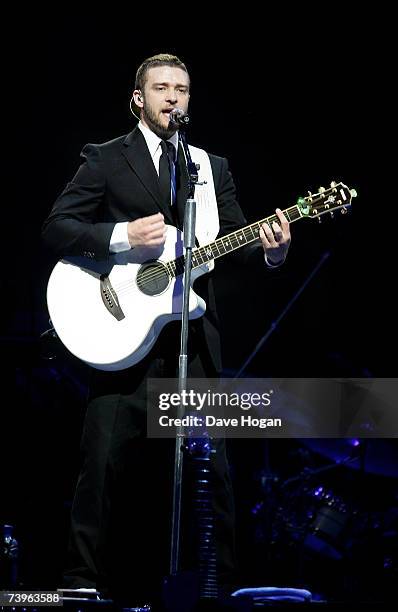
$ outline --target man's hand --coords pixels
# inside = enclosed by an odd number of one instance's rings
[[[280,208],[276,209],[276,214],[280,222],[280,225],[274,221],[272,224],[272,231],[267,222],[263,224],[259,234],[268,262],[272,265],[276,265],[281,264],[285,260],[291,239],[289,223]]]
[[[164,221],[164,217],[160,212],[128,223],[128,239],[131,247],[143,246],[148,247],[155,247],[160,246],[165,243],[167,229]]]

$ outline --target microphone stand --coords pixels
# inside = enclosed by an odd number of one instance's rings
[[[206,533],[207,528],[214,535],[215,522],[208,512],[211,501],[211,488],[208,463],[212,452],[210,438],[205,438],[204,442],[193,443],[191,448],[184,444],[184,426],[179,426],[176,430],[171,537],[170,576],[164,583],[163,595],[167,610],[174,612],[196,612],[201,611],[212,612],[218,610],[233,610],[247,612],[251,609],[246,601],[236,601],[234,597],[224,601],[218,599],[218,589],[216,576],[216,557],[213,548],[215,537]],[[192,160],[184,133],[180,129],[178,138],[183,150],[188,173],[189,189],[185,210],[183,227],[185,255],[183,286],[183,301],[178,383],[179,394],[186,390],[188,357],[187,353],[189,314],[189,298],[191,282],[192,258],[192,251],[195,245],[196,202],[194,198],[195,186],[203,184],[198,182],[198,167]],[[199,521],[199,583],[193,572],[185,572],[179,575],[182,477],[184,451],[190,452],[193,457],[196,479],[200,478],[201,490],[195,490],[195,499]],[[177,417],[183,419],[183,407],[180,403],[177,410]],[[183,117],[179,123],[181,127],[188,122]]]
[[[188,354],[187,356],[189,312],[189,297],[191,281],[192,257],[192,251],[195,245],[196,202],[194,198],[195,186],[198,181],[198,170],[191,157],[184,133],[179,130],[179,141],[182,145],[188,173],[189,190],[185,208],[183,232],[184,240],[185,256],[183,286],[183,304],[179,362],[178,388],[181,398],[181,392],[186,389]],[[182,481],[184,428],[180,425],[176,432],[176,439],[174,469],[173,501],[172,514],[170,572],[172,576],[177,574],[179,565],[180,545],[181,493]],[[182,418],[182,404],[178,408],[178,418]]]

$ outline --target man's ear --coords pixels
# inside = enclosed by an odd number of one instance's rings
[[[136,119],[140,120],[141,109],[143,108],[143,100],[142,95],[140,90],[135,90],[132,95],[131,99],[130,100],[130,110],[133,115]]]
[[[138,108],[142,108],[143,106],[143,98],[141,90],[134,90],[133,95],[133,100],[135,104]]]

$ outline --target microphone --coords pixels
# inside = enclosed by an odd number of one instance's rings
[[[175,108],[170,112],[169,121],[173,124],[180,126],[187,126],[190,120],[189,116],[183,110],[179,108]]]

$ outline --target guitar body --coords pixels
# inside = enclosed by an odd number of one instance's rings
[[[47,302],[51,321],[60,339],[70,352],[93,367],[103,370],[122,370],[139,362],[151,350],[162,328],[170,321],[180,319],[183,305],[183,276],[176,277],[169,273],[166,263],[174,260],[183,254],[183,236],[179,230],[167,225],[167,238],[164,246],[154,248],[138,247],[128,251],[112,255],[108,261],[96,262],[84,257],[68,257],[58,262],[54,268],[49,279],[47,291]],[[206,303],[190,288],[189,315],[191,319],[201,317],[206,309]],[[211,268],[211,261],[192,270],[192,282]]]
[[[47,300],[50,317],[56,332],[63,343],[75,356],[97,369],[106,370],[122,370],[135,364],[145,357],[153,346],[162,328],[170,321],[181,319],[183,295],[183,236],[179,230],[168,225],[165,245],[156,248],[140,247],[111,256],[107,262],[97,262],[81,257],[69,257],[58,262],[51,274],[48,284]],[[212,269],[215,259],[259,239],[259,231],[264,222],[270,225],[279,219],[275,214],[217,239],[213,243],[193,249],[192,260],[192,284],[200,276]],[[351,206],[351,199],[357,195],[355,189],[351,189],[342,183],[332,182],[329,189],[320,188],[319,192],[297,200],[297,204],[283,211],[287,219],[291,223],[303,218],[317,218],[339,210],[344,215]],[[189,314],[191,319],[201,317],[207,308],[205,302],[190,287]]]

